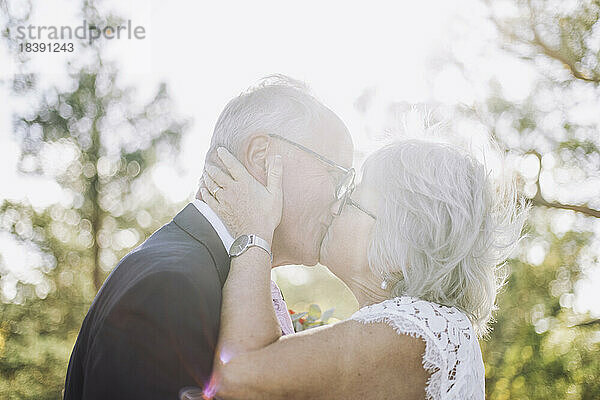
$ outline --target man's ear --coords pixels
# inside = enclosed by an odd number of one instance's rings
[[[264,134],[258,134],[249,138],[243,155],[245,164],[248,171],[256,179],[264,185],[266,185],[266,177],[267,173],[266,168],[266,163],[270,141],[270,138]]]

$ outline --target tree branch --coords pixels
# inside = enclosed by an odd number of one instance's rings
[[[591,217],[600,218],[600,210],[593,209],[585,205],[577,205],[565,204],[558,202],[549,202],[542,197],[539,187],[539,182],[537,182],[536,185],[538,189],[536,194],[531,200],[532,204],[536,206],[544,206],[544,207],[561,209],[570,210],[584,214]]]
[[[542,40],[535,26],[531,26],[534,35],[534,39],[531,44],[539,48],[543,54],[549,57],[561,62],[570,72],[575,78],[588,82],[599,83],[600,79],[596,76],[592,77],[587,76],[575,66],[573,61],[569,59],[559,52],[553,49]]]
[[[539,166],[538,172],[535,184],[536,186],[536,193],[534,197],[530,199],[533,205],[537,206],[541,206],[551,208],[563,209],[578,212],[591,217],[600,218],[600,211],[589,207],[587,204],[579,205],[566,204],[558,202],[550,202],[545,199],[542,194],[541,189],[540,181],[541,167],[542,169],[541,160],[541,154],[536,151],[532,150],[527,152],[529,154],[533,154],[538,158]]]
[[[502,34],[512,41],[532,46],[538,49],[543,54],[548,57],[558,61],[568,70],[574,78],[587,82],[600,83],[600,76],[593,74],[593,76],[588,76],[582,71],[577,68],[574,61],[567,58],[564,54],[551,48],[541,37],[535,25],[533,6],[528,1],[531,20],[529,27],[533,35],[533,40],[526,39],[518,35],[504,25],[492,13],[489,18],[501,34]],[[523,58],[531,58],[528,56],[524,56],[519,54],[514,50],[503,45],[504,49]],[[490,0],[484,0],[490,7],[491,5]]]
[[[572,327],[592,327],[596,325],[600,325],[600,319],[596,319],[592,320],[581,323],[576,324],[571,326]]]

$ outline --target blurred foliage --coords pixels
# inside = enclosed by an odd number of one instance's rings
[[[4,201],[0,206],[0,233],[14,244],[17,254],[6,254],[0,259],[0,399],[57,399],[62,391],[69,357],[83,319],[98,289],[118,260],[174,215],[182,205],[171,203],[161,196],[151,179],[152,169],[160,163],[175,165],[181,139],[188,123],[175,119],[166,86],[162,84],[146,104],[137,105],[134,90],[118,86],[118,73],[113,66],[103,61],[101,45],[87,46],[92,60],[87,66],[71,67],[66,85],[38,91],[33,74],[16,75],[12,83],[13,95],[30,98],[35,105],[24,115],[15,115],[13,132],[21,147],[19,170],[24,174],[54,180],[60,189],[61,201],[44,209],[38,209],[25,202]],[[91,20],[99,20],[90,2],[84,12]],[[9,261],[22,267],[9,266]]]
[[[582,326],[587,320],[587,316],[574,311],[574,288],[587,264],[591,233],[571,231],[558,235],[549,229],[545,210],[536,210],[531,219],[530,235],[520,258],[511,260],[512,273],[503,293],[499,296],[497,321],[490,339],[481,341],[486,370],[487,399],[538,399],[559,398],[598,399],[600,394],[600,381],[598,377],[600,369],[600,336],[597,328]],[[543,259],[533,260],[526,255],[536,246],[543,246],[545,253]]]
[[[594,269],[599,268],[600,178],[600,0],[560,1],[511,0],[507,1],[488,1],[492,21],[498,32],[504,50],[522,61],[536,72],[536,80],[530,93],[522,103],[505,99],[501,85],[496,81],[490,82],[490,94],[486,101],[475,105],[466,115],[476,117],[486,125],[505,150],[523,160],[532,156],[537,164],[537,173],[522,175],[522,191],[536,207],[530,218],[528,236],[522,247],[522,254],[509,262],[513,273],[499,298],[497,320],[489,340],[482,342],[486,372],[487,399],[600,399],[600,325],[589,314],[579,312],[575,306],[578,282]]]
[[[104,67],[96,71],[81,71],[73,75],[74,91],[54,95],[50,100],[46,97],[33,115],[19,118],[15,124],[15,133],[22,142],[21,169],[23,173],[50,176],[60,185],[64,200],[40,211],[25,203],[4,202],[0,208],[1,229],[12,237],[27,254],[23,259],[28,262],[29,273],[16,273],[0,263],[0,281],[2,285],[0,312],[2,319],[0,327],[0,398],[56,398],[62,389],[67,360],[81,323],[94,296],[108,273],[125,254],[171,217],[181,205],[169,204],[152,184],[150,174],[153,165],[160,160],[169,160],[178,147],[184,125],[171,119],[166,89],[163,85],[151,102],[136,112],[128,109],[130,100],[113,84],[117,74]]]
[[[288,307],[297,313],[308,312],[312,304],[317,304],[324,310],[334,309],[329,322],[336,322],[350,317],[358,308],[358,302],[350,290],[343,282],[330,272],[328,268],[319,264],[313,267],[299,266],[282,266],[273,269],[271,274],[273,279],[281,289]]]
[[[334,312],[333,307],[323,312],[322,312],[320,307],[316,304],[310,304],[308,311],[298,313],[290,309],[289,311],[295,332],[298,332],[321,326],[328,324]]]

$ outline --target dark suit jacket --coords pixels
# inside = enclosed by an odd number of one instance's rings
[[[229,257],[219,237],[210,224],[193,205],[189,204],[169,223],[158,230],[142,244],[123,258],[101,288],[93,302],[84,321],[71,356],[66,379],[64,400],[86,399],[177,399],[179,390],[187,385],[201,387],[209,380],[219,328],[222,287],[228,274],[230,262]]]

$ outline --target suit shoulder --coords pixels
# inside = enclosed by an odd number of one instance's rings
[[[163,237],[152,240],[151,238],[125,256],[120,262],[117,268],[127,264],[129,269],[132,265],[137,265],[149,273],[163,271],[170,271],[175,273],[194,274],[209,267],[216,268],[216,261],[213,252],[206,244],[195,240],[177,240],[183,238],[173,237]]]

